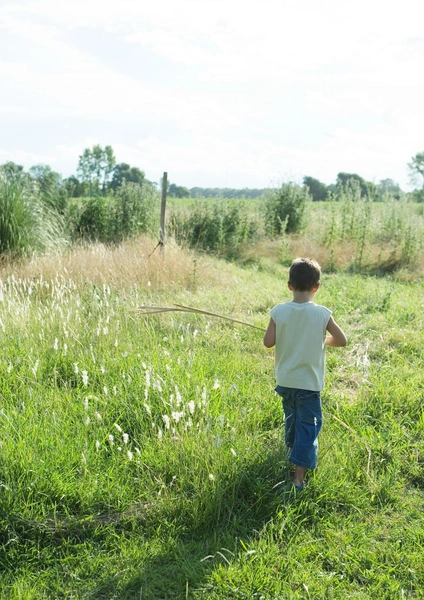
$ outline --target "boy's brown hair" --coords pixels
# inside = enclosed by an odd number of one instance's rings
[[[321,267],[316,260],[308,258],[296,258],[292,263],[289,272],[289,282],[292,286],[294,290],[299,292],[310,291],[320,283]]]

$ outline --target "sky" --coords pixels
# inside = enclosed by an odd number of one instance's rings
[[[142,169],[151,181],[159,181],[165,170],[170,182],[189,187],[263,188],[312,176],[327,184],[335,183],[338,172],[356,173],[375,183],[390,177],[405,190],[410,190],[407,164],[416,153],[424,151],[424,37],[419,0],[388,3],[384,0],[179,0],[0,0],[0,164],[12,160],[27,169],[36,164],[46,164],[66,177],[76,173],[80,154],[95,144],[111,145],[117,160]]]

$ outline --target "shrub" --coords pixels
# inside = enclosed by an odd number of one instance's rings
[[[303,225],[306,203],[311,199],[307,188],[290,182],[282,184],[280,188],[272,191],[265,200],[265,227],[268,234],[272,236],[287,233],[296,233],[301,231]]]
[[[42,252],[63,247],[65,241],[62,222],[58,213],[44,201],[38,186],[27,177],[19,174],[10,177],[0,174],[0,254],[7,254],[18,257],[28,255],[34,252]]]
[[[213,204],[207,202],[197,203],[188,216],[180,213],[175,213],[171,216],[170,223],[171,232],[179,243],[183,242],[187,243],[189,247],[214,253],[227,258],[235,258],[243,244],[251,240],[256,236],[257,224],[254,219],[248,212],[244,204],[239,201],[235,202],[220,201]]]
[[[112,196],[106,198],[98,196],[76,200],[70,209],[71,234],[74,239],[80,239],[90,241],[97,241],[105,243],[117,243],[142,233],[153,233],[155,224],[159,222],[159,198],[157,193],[149,182],[142,185],[124,182]]]

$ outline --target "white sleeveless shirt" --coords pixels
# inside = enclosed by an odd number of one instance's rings
[[[325,342],[326,330],[331,314],[329,309],[311,302],[300,303],[292,302],[280,303],[272,308],[270,314],[276,325],[275,364],[276,381],[279,386],[315,391],[322,391],[324,384],[325,360]]]

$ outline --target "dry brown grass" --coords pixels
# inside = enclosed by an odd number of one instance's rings
[[[135,286],[148,287],[152,289],[196,287],[199,282],[214,283],[220,278],[219,269],[207,257],[199,258],[194,254],[177,246],[172,240],[167,241],[166,253],[162,253],[160,247],[155,248],[157,242],[147,237],[141,237],[135,240],[125,242],[115,247],[98,244],[74,247],[67,252],[53,256],[35,257],[27,261],[0,265],[0,278],[4,279],[11,275],[18,279],[39,278],[50,280],[57,277],[73,280],[78,286],[87,283],[98,285],[108,284],[115,289],[127,289]]]
[[[388,243],[379,245],[369,243],[365,245],[360,266],[358,262],[358,243],[350,240],[339,242],[330,248],[320,243],[308,235],[290,234],[281,239],[263,240],[245,249],[242,259],[247,263],[259,263],[271,265],[278,263],[288,266],[295,257],[311,257],[318,261],[324,271],[357,271],[367,274],[384,275],[388,274],[395,276],[397,280],[410,281],[424,277],[424,259],[419,255],[416,260],[407,265],[403,264],[399,245]]]

